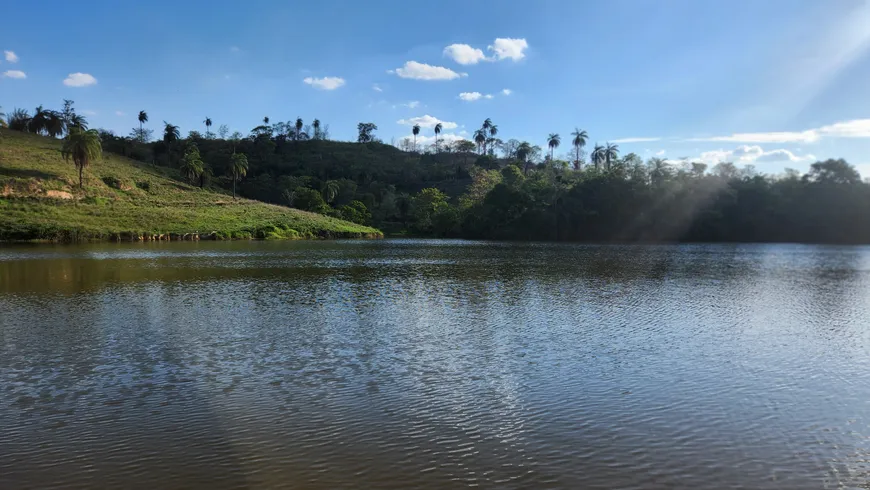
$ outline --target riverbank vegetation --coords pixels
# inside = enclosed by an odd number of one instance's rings
[[[359,122],[355,142],[331,141],[329,126],[314,118],[309,125],[302,118],[276,123],[266,117],[245,135],[220,125],[215,133],[211,118],[203,119],[204,134],[195,129],[183,137],[180,128],[164,120],[156,132],[147,126],[148,112],[141,111],[128,137],[98,130],[103,150],[153,164],[163,172],[180,174],[192,186],[220,188],[250,198],[377,227],[394,234],[443,237],[627,242],[698,241],[870,243],[870,187],[845,160],[815,162],[805,174],[790,169],[779,175],[763,175],[753,167],[722,163],[710,168],[701,162],[643,159],[633,153],[623,154],[617,144],[591,142],[588,131],[575,127],[564,140],[559,133],[548,133],[546,149],[504,136],[506,130],[487,118],[469,140],[446,141],[439,139],[441,127],[413,128],[412,136],[390,146],[378,140],[376,123]],[[42,107],[33,115],[16,108],[8,115],[9,128],[57,137],[65,134],[52,127],[52,115],[40,116]],[[428,132],[435,136],[432,146],[418,147],[418,138]],[[555,152],[568,147],[565,159]]]

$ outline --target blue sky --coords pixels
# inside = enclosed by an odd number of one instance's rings
[[[145,109],[157,134],[163,120],[202,132],[205,117],[246,133],[268,115],[272,121],[317,118],[329,125],[333,139],[354,139],[357,121],[374,121],[379,127],[377,135],[387,142],[409,135],[412,122],[445,122],[447,139],[472,132],[486,116],[495,120],[502,138],[516,138],[544,146],[547,133],[559,132],[565,141],[557,153],[569,152],[569,134],[577,126],[590,132],[590,143],[610,141],[644,157],[689,158],[713,164],[725,160],[754,165],[762,172],[776,173],[787,167],[805,170],[815,158],[844,157],[870,176],[870,3],[866,0],[706,0],[541,1],[533,2],[282,2],[278,1],[210,2],[23,2],[3,9],[4,27],[0,32],[0,60],[0,104],[7,112],[16,107],[60,107],[64,98],[72,99],[93,125],[127,135],[136,124],[136,112]],[[35,26],[52,35],[33,35]]]

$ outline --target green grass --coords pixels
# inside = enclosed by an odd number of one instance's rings
[[[220,239],[243,238],[278,239],[319,238],[375,238],[383,235],[376,229],[321,215],[245,199],[234,200],[221,189],[201,189],[183,182],[175,170],[150,165],[107,153],[85,171],[85,189],[79,189],[75,166],[61,157],[59,140],[4,130],[0,146],[0,240],[38,240],[69,241],[154,239],[162,235],[177,239],[195,237]]]

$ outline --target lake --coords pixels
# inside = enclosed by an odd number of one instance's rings
[[[870,248],[787,245],[701,245],[611,246],[410,240],[312,242],[227,242],[4,246],[0,256],[0,488],[454,488],[474,485],[486,488],[866,488],[870,479]]]

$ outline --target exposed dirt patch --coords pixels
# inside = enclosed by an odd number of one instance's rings
[[[70,193],[65,191],[51,190],[47,190],[46,193],[46,197],[58,199],[72,199],[75,197]]]

